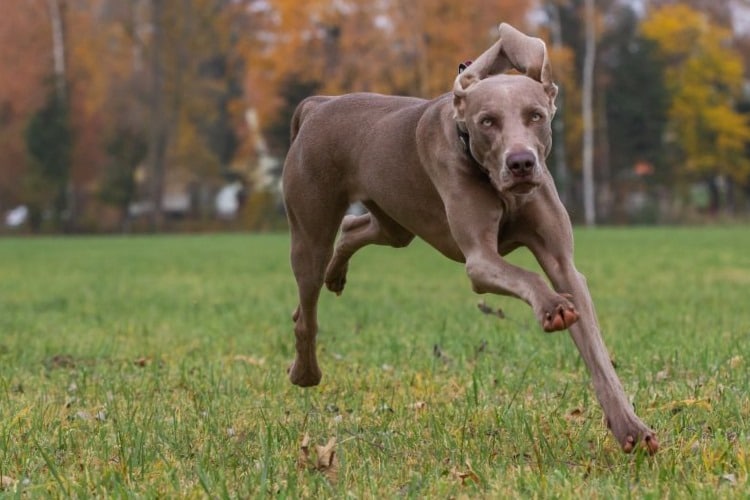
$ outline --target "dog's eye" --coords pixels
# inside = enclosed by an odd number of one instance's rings
[[[490,127],[494,125],[494,121],[493,119],[488,117],[481,120],[481,122],[480,122],[483,127]]]
[[[538,122],[542,120],[543,119],[543,115],[541,113],[537,112],[533,112],[530,118],[532,122]]]

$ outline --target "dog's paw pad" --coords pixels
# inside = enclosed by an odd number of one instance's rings
[[[559,304],[551,311],[545,313],[542,326],[546,332],[550,332],[562,330],[568,328],[572,325],[579,319],[579,315],[574,306],[568,303],[569,304]]]

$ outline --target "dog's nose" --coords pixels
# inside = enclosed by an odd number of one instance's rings
[[[516,177],[522,177],[530,175],[536,163],[536,159],[533,153],[529,151],[523,151],[521,152],[514,152],[507,155],[506,160],[506,165],[511,172]]]

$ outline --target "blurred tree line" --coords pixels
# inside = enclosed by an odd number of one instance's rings
[[[0,26],[0,214],[22,205],[28,208],[26,226],[36,231],[91,231],[226,228],[261,229],[283,224],[283,211],[278,195],[278,176],[289,141],[289,120],[296,104],[307,95],[365,91],[435,97],[451,89],[458,62],[475,57],[494,41],[499,20],[546,39],[551,54],[554,76],[561,88],[555,125],[555,149],[547,162],[573,218],[584,219],[582,164],[589,164],[596,222],[605,223],[676,221],[716,213],[745,214],[750,210],[750,5],[749,0],[599,0],[589,3],[590,15],[584,15],[587,0],[475,0],[470,4],[445,0],[119,0],[4,0]],[[221,195],[230,202],[226,213],[216,203]],[[588,82],[585,77],[587,64],[594,64]]]

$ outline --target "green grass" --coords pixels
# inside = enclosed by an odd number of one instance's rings
[[[585,369],[567,333],[542,334],[525,303],[507,298],[482,297],[506,313],[505,320],[480,314],[462,267],[446,260],[420,242],[402,250],[368,247],[353,259],[346,292],[339,299],[326,291],[321,299],[319,353],[324,376],[320,387],[304,390],[289,385],[284,370],[293,357],[292,313],[297,296],[288,262],[288,239],[285,235],[173,237],[8,239],[0,241],[0,474],[12,480],[0,496],[257,497],[550,497],[747,498],[750,449],[750,228],[705,229],[645,229],[577,231],[577,265],[588,277],[607,344],[640,416],[657,430],[663,448],[655,457],[622,454],[606,430]],[[336,437],[336,477],[299,460],[303,435],[319,446]],[[536,269],[530,257],[521,252],[511,260]]]

